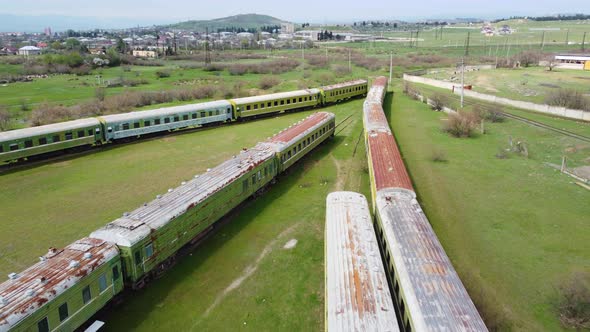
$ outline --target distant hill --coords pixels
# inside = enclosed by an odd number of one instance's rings
[[[279,19],[268,15],[250,14],[243,14],[210,20],[194,20],[182,22],[174,24],[166,25],[166,27],[174,29],[191,30],[193,31],[204,32],[207,28],[213,32],[219,29],[233,27],[247,29],[258,28],[264,26],[275,25],[279,25],[285,21]]]

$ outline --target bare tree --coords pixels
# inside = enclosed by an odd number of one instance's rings
[[[7,106],[3,105],[0,105],[0,131],[3,131],[8,130],[11,124],[12,120],[10,112],[8,110]]]

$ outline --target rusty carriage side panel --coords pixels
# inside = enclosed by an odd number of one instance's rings
[[[62,249],[50,248],[48,253],[40,258],[39,262],[18,274],[14,273],[9,275],[9,280],[0,285],[0,331],[37,329],[39,322],[46,320],[49,329],[74,330],[88,319],[116,294],[120,292],[123,288],[118,248],[114,244],[93,238],[83,238]],[[58,308],[66,303],[68,320],[59,319]],[[89,302],[83,303],[83,293],[84,288],[88,289]]]
[[[374,231],[367,201],[363,195],[351,192],[335,192],[328,195],[326,202],[326,230],[325,234],[326,284],[326,331],[398,331],[398,325],[391,294],[388,286],[386,273],[380,256],[378,242]]]

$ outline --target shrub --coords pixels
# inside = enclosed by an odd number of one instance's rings
[[[66,107],[59,105],[51,105],[44,103],[32,112],[30,121],[32,126],[37,126],[70,120],[72,118],[72,114],[70,109]]]
[[[265,76],[261,78],[259,82],[259,87],[264,90],[266,90],[275,86],[279,84],[280,82],[279,78],[278,78],[274,76]]]
[[[106,92],[105,88],[100,87],[95,90],[95,96],[97,100],[103,102],[106,96]]]
[[[475,106],[473,111],[479,118],[495,123],[502,123],[505,119],[502,114],[504,109],[500,106],[495,104],[485,107],[485,108],[479,105]]]
[[[447,156],[445,151],[437,149],[438,150],[434,150],[431,156],[431,160],[434,162],[441,162],[443,163],[448,161]]]
[[[171,76],[171,72],[168,70],[159,70],[155,72],[156,77],[159,78],[166,78]]]
[[[77,68],[75,68],[71,70],[72,74],[74,74],[78,76],[89,75],[91,74],[92,68],[88,65],[85,64]]]
[[[455,113],[451,113],[448,118],[443,127],[443,130],[448,133],[455,137],[473,137],[477,128],[478,128],[480,121],[479,117],[474,113],[460,112]]]
[[[431,103],[431,107],[433,110],[440,111],[445,107],[448,102],[448,98],[444,95],[440,93],[435,93],[430,99]]]
[[[546,103],[553,106],[557,106],[564,107],[572,109],[590,111],[590,98],[586,97],[583,93],[577,90],[573,89],[558,89],[560,90],[553,91],[548,95],[546,99]]]
[[[345,76],[350,74],[351,72],[351,71],[348,66],[342,65],[336,65],[334,66],[333,67],[333,72],[335,72],[337,76]]]
[[[559,287],[559,294],[558,309],[562,324],[569,328],[573,328],[582,330],[590,328],[590,273],[586,272],[575,272],[571,277],[563,282]]]
[[[8,110],[8,107],[4,105],[0,105],[0,131],[8,130],[10,128],[12,120],[11,114]]]
[[[306,59],[310,66],[316,68],[323,68],[327,66],[328,64],[328,60],[325,56],[311,55],[310,56],[306,56]]]
[[[228,70],[231,75],[240,75],[240,76],[245,74],[248,72],[249,68],[247,65],[241,64],[233,64],[235,65],[231,65]]]

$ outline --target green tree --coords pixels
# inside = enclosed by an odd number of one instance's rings
[[[71,50],[79,50],[81,45],[80,41],[74,38],[68,38],[66,41],[66,46],[65,44],[66,49]]]
[[[125,53],[127,48],[127,46],[126,44],[121,37],[118,37],[117,39],[116,46],[116,50],[120,53]]]

